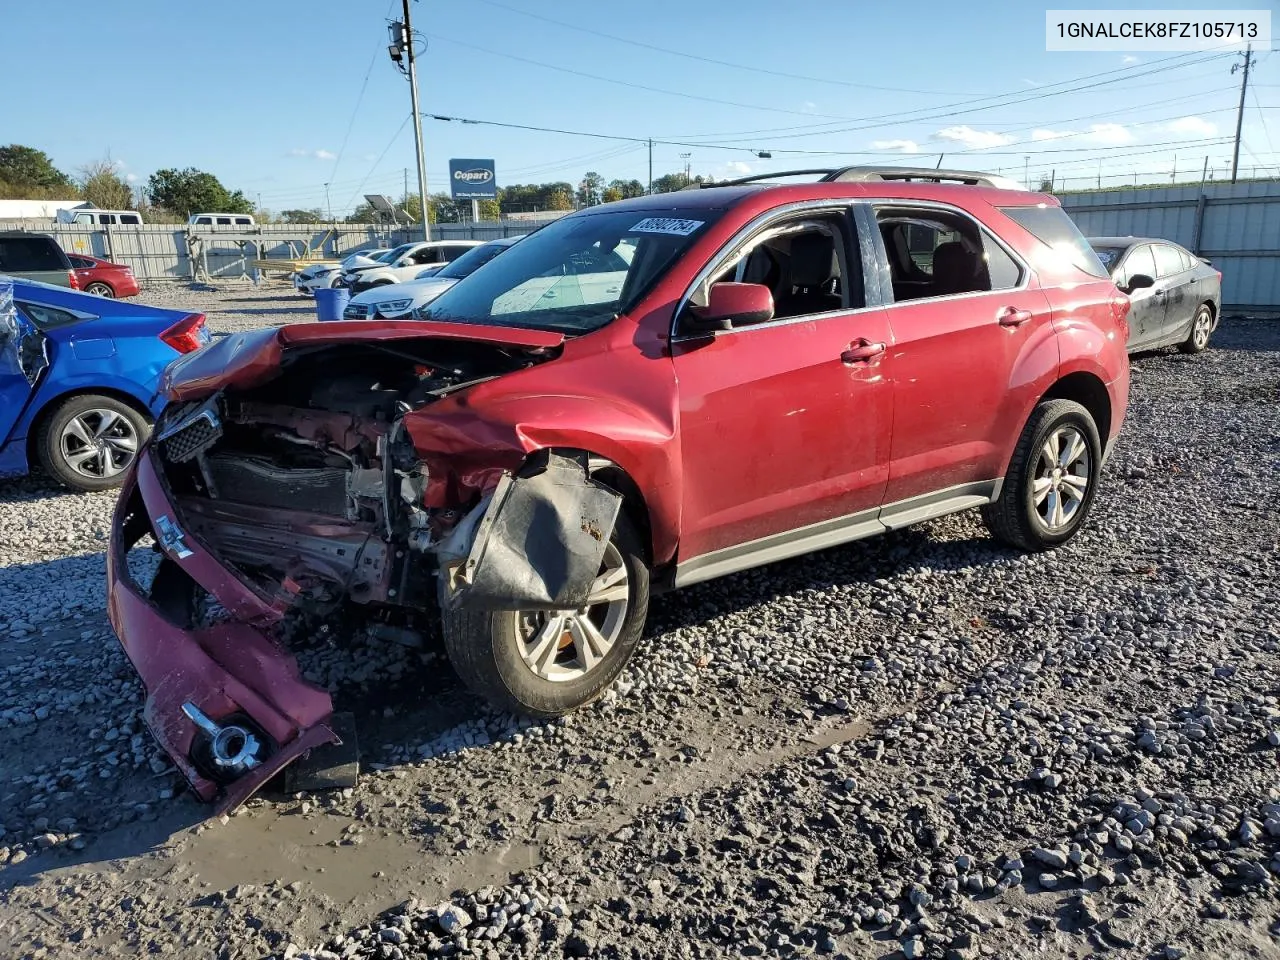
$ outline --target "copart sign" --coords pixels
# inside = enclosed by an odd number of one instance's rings
[[[451,193],[454,200],[486,199],[497,199],[497,190],[495,164],[492,159],[452,159],[449,161]]]

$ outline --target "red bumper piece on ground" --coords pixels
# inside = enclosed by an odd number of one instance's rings
[[[143,717],[154,736],[202,799],[209,801],[221,794],[220,811],[236,807],[291,761],[312,748],[338,739],[326,724],[333,710],[329,694],[302,679],[294,659],[259,629],[244,622],[222,623],[202,629],[185,629],[172,623],[141,591],[128,572],[123,539],[125,519],[139,491],[154,536],[158,517],[167,517],[172,530],[181,528],[148,455],[143,455],[120,493],[108,557],[108,611],[112,626],[148,692]],[[181,708],[190,702],[216,722],[235,713],[251,718],[272,741],[270,752],[258,766],[223,786],[201,774],[189,755],[198,729]],[[279,615],[187,534],[164,548],[167,557],[216,598],[229,611],[268,623]]]

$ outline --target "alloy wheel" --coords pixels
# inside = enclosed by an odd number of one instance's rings
[[[72,470],[91,479],[109,479],[123,472],[133,460],[138,450],[138,437],[133,423],[119,412],[107,409],[91,409],[71,418],[62,429],[59,446],[63,459]]]
[[[600,572],[594,580],[586,603],[578,609],[543,612],[522,612],[517,619],[519,633],[518,644],[521,657],[532,672],[544,680],[562,682],[580,679],[598,666],[606,657],[620,636],[626,620],[630,593],[629,573],[622,552],[611,542],[607,546]]]
[[[1212,318],[1208,310],[1202,307],[1197,313],[1195,317],[1192,336],[1194,345],[1197,351],[1202,350],[1207,346],[1211,332]]]
[[[1032,489],[1032,497],[1035,513],[1043,527],[1051,533],[1060,533],[1072,525],[1084,503],[1091,480],[1091,458],[1087,441],[1081,430],[1072,424],[1063,424],[1052,431],[1042,445],[1036,466]]]

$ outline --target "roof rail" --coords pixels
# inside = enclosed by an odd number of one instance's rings
[[[830,171],[823,181],[836,182],[900,181],[942,183],[947,182],[1007,189],[1023,189],[1016,182],[1008,178],[982,172],[937,168],[865,165],[847,167]]]
[[[803,175],[819,175],[819,182],[890,182],[894,181],[915,182],[948,183],[1020,190],[1024,188],[1015,181],[1001,176],[973,171],[916,167],[863,165],[838,168],[811,168],[752,175],[727,181],[699,184],[700,187],[731,186]]]

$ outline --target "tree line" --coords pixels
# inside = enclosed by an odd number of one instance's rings
[[[168,168],[156,171],[138,189],[121,175],[120,168],[109,156],[81,167],[74,177],[59,169],[44,151],[24,145],[12,144],[0,148],[0,199],[77,199],[92,203],[103,209],[137,209],[150,222],[184,222],[192,213],[205,212],[254,213],[254,207],[241,190],[229,190],[212,174],[190,167],[183,169]]]
[[[11,144],[0,148],[0,199],[80,199],[103,209],[137,209],[148,223],[183,222],[194,212],[252,213],[260,222],[310,223],[327,221],[327,212],[318,207],[286,209],[276,214],[255,207],[241,190],[229,190],[212,174],[193,167],[159,169],[143,184],[136,187],[123,177],[119,166],[109,156],[79,168],[74,177],[57,168],[46,152],[25,145]],[[496,220],[505,214],[542,211],[566,211],[644,195],[648,189],[639,179],[615,179],[607,182],[597,171],[587,171],[576,186],[567,181],[500,186],[497,199],[478,202],[481,220]],[[471,219],[470,201],[454,201],[447,192],[429,194],[428,210],[431,223],[461,222]],[[662,175],[653,181],[653,193],[674,192],[695,183],[711,182],[681,171]],[[367,202],[359,204],[344,221],[355,223],[377,222],[381,218]],[[421,221],[422,205],[418,194],[403,195],[398,206],[416,222]]]

